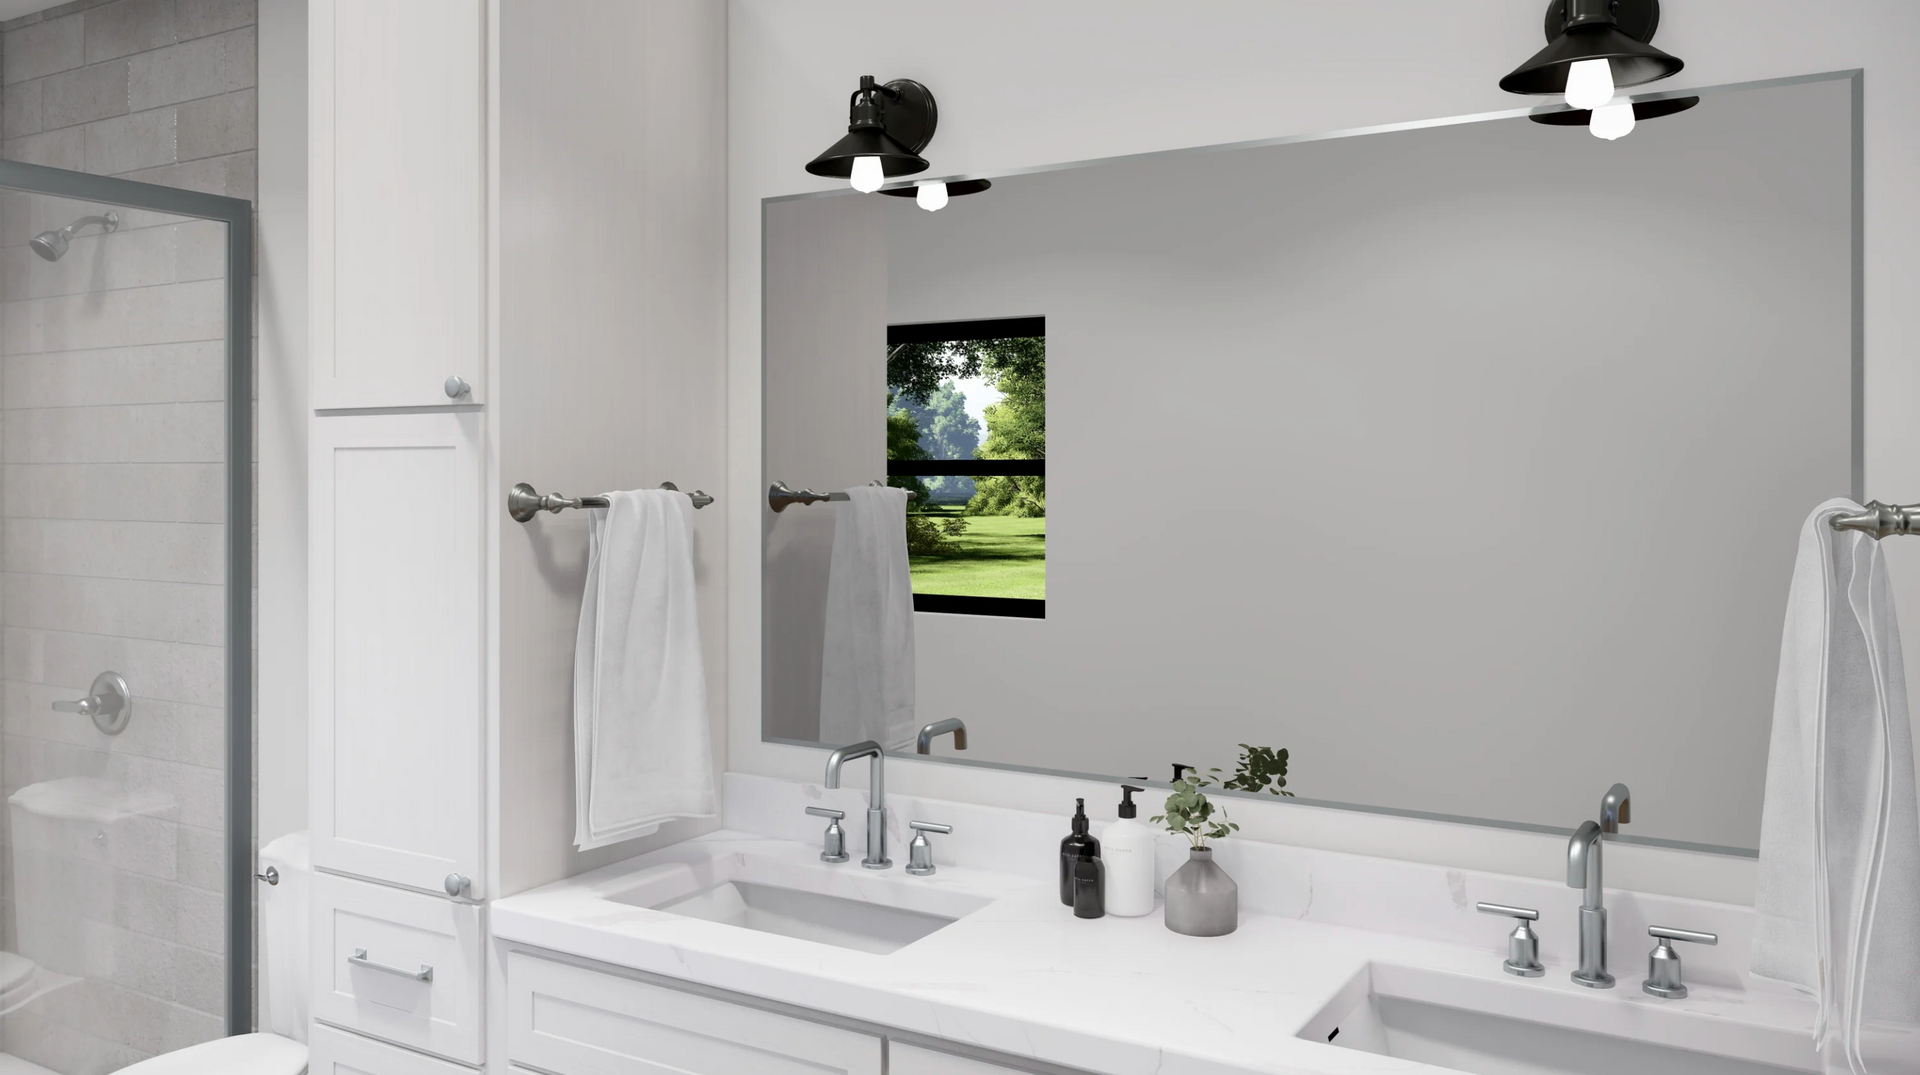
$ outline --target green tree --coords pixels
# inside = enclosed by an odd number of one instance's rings
[[[910,412],[920,431],[920,446],[929,453],[926,458],[938,460],[960,460],[973,458],[979,446],[980,423],[967,413],[965,396],[952,381],[943,381],[925,404],[897,400],[893,405],[895,412]],[[973,496],[976,487],[971,479],[962,475],[933,477],[926,482],[936,502],[965,502]]]
[[[928,406],[946,384],[957,378],[982,377],[1004,394],[1001,401],[985,409],[987,436],[972,456],[983,459],[1045,459],[1045,341],[1044,336],[988,340],[903,344],[888,350],[888,384],[904,405]],[[967,513],[1045,517],[1045,478],[1034,476],[975,476],[975,492],[968,505]]]
[[[910,555],[953,555],[960,551],[954,539],[966,530],[966,520],[957,517],[938,521],[909,510],[906,519],[907,544]],[[912,413],[903,409],[890,411],[887,417],[887,451],[889,460],[925,460],[930,455],[921,445],[921,433]],[[889,486],[906,489],[916,494],[916,504],[926,505],[932,497],[927,484],[917,476],[890,475],[887,480]],[[889,405],[894,400],[890,392]]]

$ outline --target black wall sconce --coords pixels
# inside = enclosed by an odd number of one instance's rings
[[[1660,20],[1660,0],[1552,0],[1545,17],[1546,47],[1499,81],[1503,91],[1525,94],[1562,94],[1573,111],[1532,117],[1537,121],[1554,125],[1586,124],[1595,136],[1614,140],[1630,132],[1638,119],[1681,112],[1698,100],[1675,106],[1673,101],[1649,102],[1646,107],[1613,99],[1617,87],[1640,85],[1673,75],[1685,67],[1682,60],[1649,45]]]
[[[932,140],[938,121],[937,104],[930,90],[914,80],[900,79],[881,84],[867,74],[850,97],[848,133],[805,166],[813,175],[848,179],[854,189],[863,192],[876,192],[889,180],[927,171],[929,163],[919,155]],[[889,196],[914,197],[922,208],[931,211],[944,207],[949,197],[976,193],[992,185],[986,180],[968,180],[949,183],[935,181],[884,191]]]

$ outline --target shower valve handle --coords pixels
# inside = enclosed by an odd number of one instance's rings
[[[70,701],[54,701],[51,706],[55,711],[75,713],[90,718],[98,730],[109,735],[116,735],[123,731],[130,719],[131,695],[125,680],[120,674],[108,671],[97,676],[90,687],[90,693],[86,698]]]

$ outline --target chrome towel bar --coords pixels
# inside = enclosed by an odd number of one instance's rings
[[[609,501],[603,496],[588,496],[569,498],[556,493],[540,494],[528,482],[514,484],[508,494],[507,505],[510,516],[516,521],[524,523],[534,518],[537,513],[543,510],[556,514],[566,508],[608,507]],[[689,495],[695,509],[703,508],[714,502],[714,498],[697,489]],[[663,482],[659,488],[674,491],[680,491],[673,482]]]
[[[1861,513],[1835,515],[1830,518],[1830,526],[1836,530],[1854,530],[1864,532],[1877,539],[1895,535],[1920,534],[1920,504],[1904,505],[1887,505],[1876,500],[1868,502]]]
[[[849,496],[843,491],[821,493],[808,489],[792,489],[782,481],[774,481],[768,490],[768,502],[773,511],[780,512],[793,503],[808,504],[826,501],[849,501]],[[917,493],[910,490],[906,493],[910,500],[917,499]],[[874,479],[869,485],[882,486],[883,482]]]

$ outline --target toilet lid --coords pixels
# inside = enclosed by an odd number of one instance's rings
[[[271,1033],[254,1033],[219,1039],[154,1057],[121,1069],[118,1075],[305,1075],[308,1069],[308,1048],[301,1043]]]
[[[32,987],[38,968],[31,960],[12,952],[0,951],[0,998],[6,998],[20,989]]]

